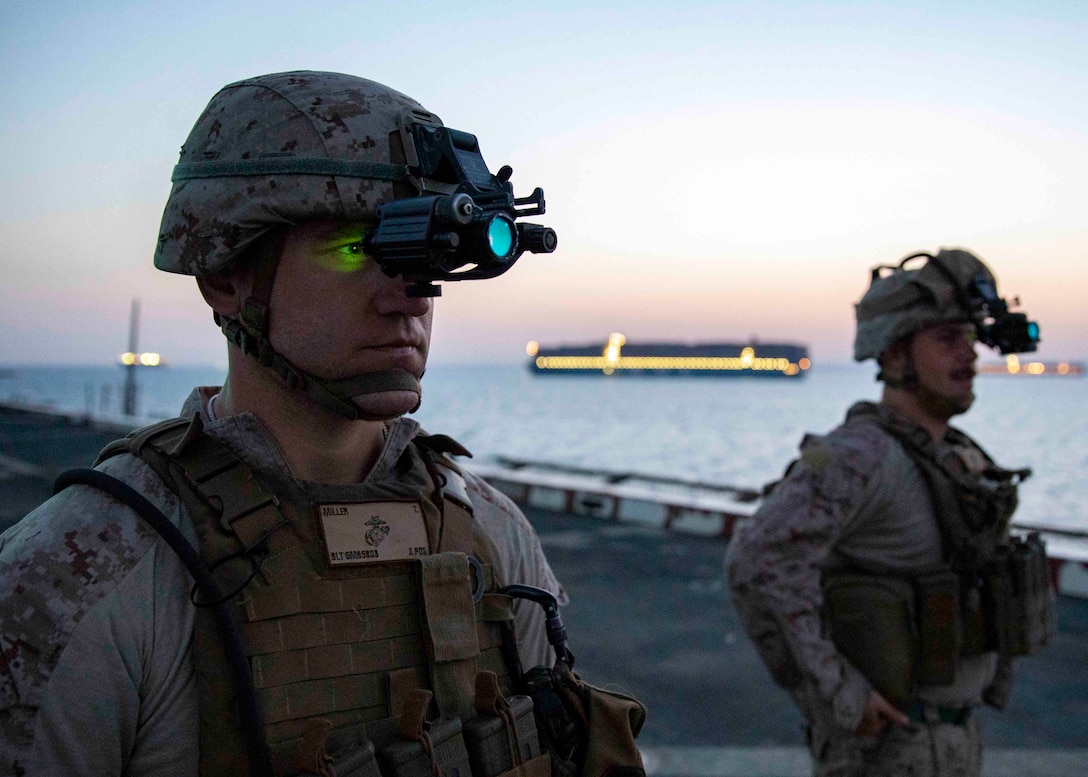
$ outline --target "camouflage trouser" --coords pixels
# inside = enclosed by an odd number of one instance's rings
[[[877,737],[864,737],[847,734],[833,734],[824,742],[818,743],[820,752],[813,752],[815,761],[814,776],[819,777],[979,777],[981,772],[981,731],[977,720],[972,718],[962,725],[939,723],[933,724],[917,723],[906,727],[892,726]]]

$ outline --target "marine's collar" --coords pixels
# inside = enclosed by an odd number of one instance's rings
[[[213,385],[194,388],[184,403],[181,412],[184,417],[200,416],[206,433],[223,443],[249,467],[276,477],[293,477],[283,452],[273,436],[252,412],[238,413],[213,420],[207,414],[208,400],[222,389]],[[388,423],[388,432],[380,455],[363,482],[389,479],[394,476],[396,464],[421,427],[414,419],[402,417]]]

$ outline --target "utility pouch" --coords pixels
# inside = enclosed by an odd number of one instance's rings
[[[521,585],[511,585],[499,590],[504,594],[536,602],[544,608],[547,639],[557,654],[553,668],[537,666],[524,673],[520,684],[533,700],[542,747],[550,757],[553,777],[647,777],[641,755],[634,741],[646,720],[646,707],[634,697],[587,684],[573,670],[574,656],[568,648],[566,634],[555,597],[543,589]]]
[[[552,670],[556,691],[571,717],[583,727],[581,769],[576,773],[581,777],[645,777],[645,770],[640,753],[634,742],[646,719],[646,707],[632,696],[594,686],[584,682],[563,660],[557,660]]]
[[[475,707],[479,716],[465,722],[463,733],[474,777],[550,777],[550,758],[546,754],[542,755],[534,717],[532,699],[527,696],[513,696],[508,700],[502,695],[495,672],[484,671],[477,674]]]
[[[914,581],[918,618],[919,648],[915,680],[920,685],[947,685],[953,683],[956,661],[960,653],[962,637],[959,616],[959,578],[949,566],[940,566],[916,575]]]
[[[999,652],[1004,655],[1012,655],[1013,646],[1018,638],[1015,632],[1020,629],[1014,621],[1015,617],[1014,588],[1012,578],[1012,555],[1007,547],[999,547],[994,558],[981,569],[981,599],[986,649]]]
[[[911,699],[919,651],[919,640],[915,623],[915,597],[913,584],[905,579],[853,572],[828,572],[823,577],[824,618],[832,640],[842,655],[867,678],[873,687],[893,704],[904,705]]]
[[[1055,633],[1055,595],[1050,582],[1049,567],[1044,544],[1038,534],[1033,532],[1025,538],[1015,537],[1010,541],[1009,564],[1012,591],[1010,656],[1026,656],[1035,654],[1052,639]]]
[[[440,718],[432,722],[426,719],[426,711],[432,696],[431,692],[419,688],[410,692],[406,697],[399,723],[399,739],[379,751],[377,755],[383,777],[471,777],[472,773],[467,751],[462,734],[462,726],[460,718]]]

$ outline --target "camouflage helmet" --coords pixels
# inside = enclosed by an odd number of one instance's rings
[[[325,72],[296,71],[259,76],[227,85],[212,98],[185,141],[161,223],[154,263],[160,270],[198,276],[228,270],[245,250],[271,229],[321,218],[360,220],[376,217],[377,205],[394,198],[394,183],[405,179],[405,159],[396,131],[407,121],[441,125],[441,121],[409,97],[378,83],[350,75]]]
[[[873,269],[870,288],[855,306],[857,325],[853,357],[858,361],[878,357],[894,342],[932,324],[948,321],[972,321],[972,312],[967,306],[964,291],[981,277],[996,288],[996,280],[987,266],[970,252],[960,249],[941,249],[935,257],[924,254],[915,254],[906,258],[897,266],[879,266]],[[925,256],[930,259],[918,269],[908,269],[904,266],[910,261]]]

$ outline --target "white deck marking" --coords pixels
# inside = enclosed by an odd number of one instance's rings
[[[808,751],[802,747],[702,747],[698,746],[658,747],[649,746],[641,748],[648,777],[809,777],[812,773],[812,765]],[[1084,777],[1088,772],[1088,748],[990,748],[984,751],[982,777]]]

